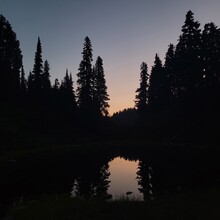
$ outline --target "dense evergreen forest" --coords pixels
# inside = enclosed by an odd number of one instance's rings
[[[220,116],[219,112],[220,108],[220,29],[213,23],[205,24],[204,29],[200,30],[200,23],[194,20],[194,15],[192,11],[187,11],[186,18],[177,45],[170,44],[166,53],[164,66],[156,53],[154,64],[149,75],[147,65],[144,61],[141,65],[140,85],[136,92],[136,96],[135,105],[141,118],[141,122],[151,135],[163,139],[169,137],[170,141],[180,141],[203,142],[205,141],[214,143],[219,142],[219,128]]]
[[[2,14],[0,20],[0,66],[1,84],[0,88],[1,116],[1,134],[8,139],[16,130],[30,131],[36,134],[44,134],[76,137],[85,135],[100,129],[101,124],[103,124],[109,115],[108,111],[109,105],[108,103],[109,97],[106,84],[102,57],[98,56],[93,67],[92,63],[93,59],[91,40],[87,36],[84,42],[82,54],[82,60],[79,65],[77,76],[77,87],[75,91],[73,84],[72,75],[67,70],[62,80],[55,79],[53,84],[50,80],[50,66],[48,60],[42,61],[42,46],[39,36],[38,38],[33,68],[29,73],[27,79],[25,76],[20,45],[10,24]]]
[[[220,29],[213,23],[205,24],[204,29],[200,30],[200,23],[194,20],[194,15],[192,11],[188,11],[177,45],[170,44],[167,51],[164,64],[156,53],[154,64],[149,75],[147,63],[143,62],[140,67],[140,84],[136,91],[134,109],[127,109],[110,117],[108,112],[109,102],[102,57],[97,57],[93,65],[93,52],[90,37],[85,37],[82,53],[82,60],[79,65],[77,76],[76,88],[74,88],[72,76],[67,69],[62,80],[56,79],[53,84],[50,79],[50,66],[48,60],[42,61],[42,47],[40,38],[38,38],[35,56],[33,60],[33,70],[25,75],[20,44],[10,24],[2,14],[0,18],[0,77],[1,81],[0,88],[0,132],[3,144],[14,139],[23,138],[29,135],[35,136],[42,135],[56,137],[67,137],[72,141],[94,137],[109,139],[128,138],[162,142],[174,142],[219,143],[220,103]]]

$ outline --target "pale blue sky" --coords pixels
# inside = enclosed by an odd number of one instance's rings
[[[162,60],[170,43],[176,44],[178,38],[181,33],[181,28],[185,19],[185,15],[188,10],[192,10],[195,15],[195,19],[200,22],[202,29],[205,23],[213,21],[218,26],[220,26],[220,0],[111,0],[21,0],[0,0],[0,14],[3,14],[11,24],[20,42],[23,55],[23,61],[25,68],[26,74],[33,68],[34,56],[36,48],[37,37],[40,36],[42,42],[43,54],[43,58],[49,61],[51,68],[51,79],[53,82],[55,78],[63,79],[66,67],[73,75],[74,82],[76,79],[76,75],[79,64],[82,58],[81,54],[85,36],[89,36],[92,42],[93,49],[94,61],[98,55],[103,58],[108,90],[110,97],[110,113],[120,110],[127,107],[134,107],[135,90],[139,85],[139,79],[140,65],[142,61],[147,62],[150,71],[156,53],[158,53]]]

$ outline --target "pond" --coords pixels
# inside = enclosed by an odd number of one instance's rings
[[[106,197],[106,199],[128,199],[143,200],[143,196],[141,192],[140,192],[138,176],[139,162],[138,160],[134,161],[135,160],[127,160],[122,157],[116,157],[111,160],[106,164],[100,167],[99,172],[93,174],[92,178],[89,179],[82,175],[78,176],[74,181],[72,193],[72,196],[80,196],[85,197],[90,199],[96,197]]]
[[[137,159],[136,161],[132,160],[127,160],[122,157],[117,157],[109,161],[107,165],[100,168],[100,179],[96,181],[90,182],[90,190],[84,188],[84,193],[82,186],[83,186],[82,179],[75,179],[72,192],[72,196],[82,196],[90,198],[98,196],[106,196],[106,199],[111,199],[115,200],[120,199],[127,199],[140,200],[140,201],[144,199],[143,195],[141,191],[141,185],[140,178],[138,170],[140,169],[139,165],[140,163]],[[85,188],[86,183],[84,183]]]
[[[207,154],[202,155],[190,156],[181,154],[171,153],[166,151],[158,153],[156,150],[154,153],[149,152],[145,154],[141,153],[136,155],[134,153],[124,154],[107,154],[104,150],[99,153],[95,152],[82,155],[60,153],[56,155],[36,155],[18,160],[12,160],[5,162],[4,166],[0,167],[0,213],[18,202],[37,199],[43,196],[58,194],[67,194],[88,199],[100,198],[109,200],[122,198],[149,201],[166,194],[178,193],[182,193],[202,187],[211,187],[220,185],[220,165],[217,154],[214,158],[212,154],[209,159]]]

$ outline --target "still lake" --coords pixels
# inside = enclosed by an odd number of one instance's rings
[[[140,161],[136,160],[129,160],[122,157],[116,157],[111,160],[107,164],[100,167],[98,178],[92,182],[90,182],[89,187],[86,188],[86,182],[83,183],[83,178],[76,178],[73,185],[72,196],[81,196],[89,198],[100,196],[106,196],[107,199],[128,199],[143,200],[143,195],[140,190],[139,179],[138,173]],[[85,191],[83,193],[83,186]]]
[[[202,151],[201,149],[199,153],[190,149],[186,151],[181,149],[168,150],[161,148],[159,152],[157,149],[144,152],[134,153],[135,151],[123,153],[109,153],[104,149],[100,152],[92,152],[85,154],[75,154],[60,152],[51,154],[50,152],[39,155],[33,155],[15,160],[13,158],[3,164],[0,168],[0,211],[3,212],[8,208],[20,202],[39,198],[43,196],[58,194],[56,195],[66,194],[80,197],[88,199],[102,198],[107,199],[127,198],[148,201],[167,194],[178,194],[203,188],[220,187],[220,169],[219,156],[209,151]]]

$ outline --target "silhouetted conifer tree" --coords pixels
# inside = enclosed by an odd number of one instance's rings
[[[20,79],[20,72],[22,64],[22,55],[21,53],[19,41],[17,40],[15,32],[13,31],[11,26],[4,16],[0,14],[0,74],[1,80],[0,91],[0,95],[1,99],[8,100],[13,100],[19,95]]]
[[[147,165],[146,161],[140,161],[138,165],[137,178],[139,187],[138,189],[143,195],[144,200],[147,201],[152,200],[154,195],[153,194],[153,171],[151,167]]]
[[[136,91],[137,94],[135,98],[135,106],[137,109],[141,117],[146,113],[146,109],[148,102],[148,81],[149,77],[147,64],[144,62],[142,62],[140,69],[141,70],[140,77],[140,86]]]
[[[175,67],[175,54],[174,45],[172,44],[170,44],[167,52],[165,57],[164,72],[165,76],[164,79],[164,83],[165,87],[164,92],[165,93],[164,96],[166,96],[167,100],[167,104],[172,103],[176,94],[175,87],[176,81],[174,69]]]
[[[84,42],[83,53],[82,51],[83,58],[79,66],[78,72],[77,75],[78,79],[77,82],[78,86],[77,91],[78,105],[80,109],[83,114],[87,114],[93,109],[92,105],[93,93],[92,89],[93,81],[92,83],[93,76],[92,65],[91,63],[93,59],[92,56],[92,46],[89,37],[86,37]]]
[[[96,197],[101,198],[106,198],[106,197],[108,194],[108,189],[110,185],[109,185],[111,181],[109,181],[110,172],[109,171],[109,166],[108,164],[104,164],[100,169],[99,174],[97,179],[98,179],[94,192]]]
[[[24,98],[27,94],[27,81],[25,77],[25,74],[24,69],[22,64],[21,72],[20,83],[20,89],[21,97]]]
[[[176,65],[175,63],[176,84],[176,88],[178,97],[181,97],[189,99],[189,97],[194,100],[197,90],[201,88],[202,81],[201,56],[201,30],[199,29],[200,25],[198,21],[194,21],[194,15],[192,11],[188,11],[186,15],[186,19],[184,24],[182,27],[182,33],[180,36],[179,41],[176,47],[175,55]]]
[[[108,110],[109,106],[108,102],[109,100],[109,96],[107,92],[107,88],[106,84],[102,58],[99,55],[98,57],[95,64],[93,72],[93,103],[95,104],[96,108],[96,110],[99,116],[108,116]]]
[[[149,103],[150,105],[155,107],[158,106],[160,107],[164,105],[165,100],[166,100],[164,92],[166,88],[166,85],[164,84],[164,80],[166,76],[165,73],[162,63],[160,59],[156,53],[154,64],[151,71],[149,83]]]
[[[48,92],[48,91],[51,87],[50,77],[50,73],[49,70],[50,72],[50,67],[48,62],[47,59],[44,63],[42,78],[42,88]]]
[[[68,73],[68,68],[66,71],[66,74],[62,82],[61,83],[60,89],[63,99],[62,97],[65,107],[70,108],[69,110],[72,111],[76,109],[76,103],[75,92],[73,86],[72,75]]]
[[[43,67],[42,52],[42,48],[40,38],[38,37],[37,47],[35,55],[35,60],[33,70],[32,72],[33,76],[33,91],[35,96],[39,96],[41,92],[42,86],[43,88],[42,81]]]

